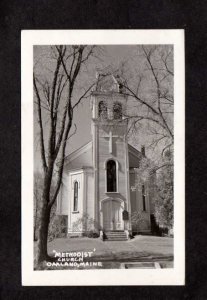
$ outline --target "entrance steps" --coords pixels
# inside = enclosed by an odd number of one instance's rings
[[[103,233],[105,234],[105,236],[104,240],[107,241],[127,241],[128,239],[127,233],[124,231],[107,231]]]

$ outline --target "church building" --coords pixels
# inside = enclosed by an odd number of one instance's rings
[[[155,176],[152,176],[146,181],[139,180],[139,168],[141,160],[146,157],[143,146],[140,152],[127,142],[127,136],[128,122],[126,117],[127,105],[127,97],[124,92],[123,80],[118,75],[106,74],[100,73],[97,73],[97,83],[91,94],[91,140],[89,142],[66,157],[62,184],[57,203],[57,214],[66,216],[68,227],[68,236],[76,234],[82,235],[91,230],[109,239],[127,240],[129,235],[133,232],[147,233],[151,233],[151,221],[153,214],[153,181]]]

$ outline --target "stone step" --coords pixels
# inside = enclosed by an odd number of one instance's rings
[[[108,231],[110,232],[105,232],[106,239],[104,240],[109,241],[127,241],[127,236],[125,232],[123,231]]]
[[[107,231],[104,233],[117,233],[122,234],[120,233],[125,233],[125,231]]]
[[[123,241],[127,241],[127,239],[107,239],[104,241],[116,242]]]
[[[108,234],[106,233],[107,236],[126,236],[125,232],[124,234],[117,234],[119,233],[115,234]]]
[[[111,235],[124,235],[127,233],[123,232],[106,232],[106,234]]]
[[[108,239],[118,239],[116,238],[124,239],[128,237],[125,236],[107,236]]]
[[[125,235],[108,235],[106,234],[107,237],[113,237],[111,238],[116,237],[126,237],[126,233]]]

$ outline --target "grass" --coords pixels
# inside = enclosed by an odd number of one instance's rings
[[[110,269],[111,268],[119,268],[121,262],[130,262],[134,261],[145,262],[151,262],[155,261],[160,262],[161,268],[173,268],[173,238],[165,237],[147,236],[143,236],[139,235],[133,239],[126,241],[103,241],[99,238],[88,238],[84,237],[76,238],[58,238],[48,243],[48,252],[52,257],[54,254],[54,250],[58,252],[86,252],[88,251],[93,252],[91,258],[87,258],[87,261],[99,261],[103,264],[102,268]],[[60,267],[59,269],[69,269],[69,267]],[[53,268],[57,269],[57,267]]]

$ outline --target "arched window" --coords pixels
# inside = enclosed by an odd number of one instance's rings
[[[117,185],[116,166],[116,162],[113,160],[109,160],[107,163],[107,192],[117,192]]]
[[[115,103],[114,103],[113,107],[113,111],[114,119],[121,119],[122,117],[122,104],[117,102]]]
[[[99,104],[99,117],[106,119],[107,117],[107,106],[106,102],[102,101],[100,101]]]
[[[74,204],[73,202],[74,206],[73,204],[73,210],[76,211],[78,210],[78,183],[76,180],[74,183]]]
[[[143,207],[143,211],[146,211],[146,201],[145,188],[144,183],[142,186],[142,195]]]

